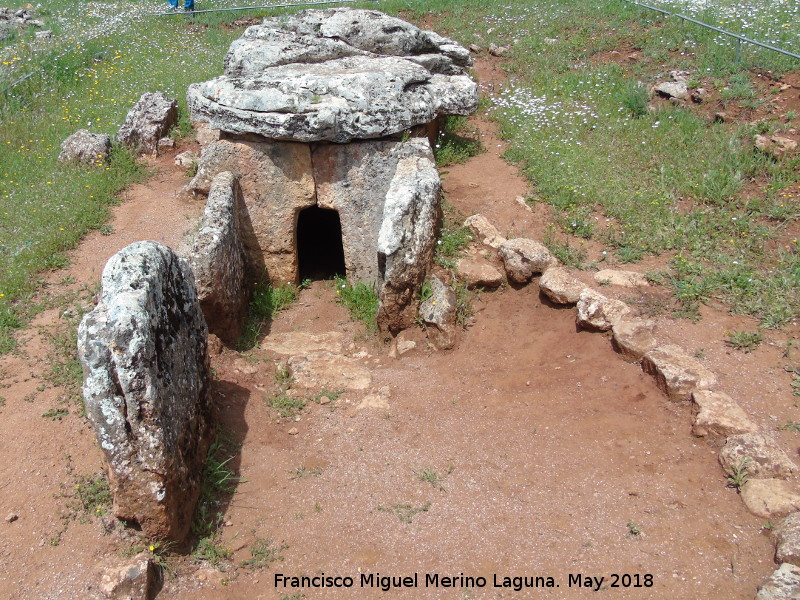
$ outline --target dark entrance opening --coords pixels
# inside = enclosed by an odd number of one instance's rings
[[[314,206],[300,212],[298,217],[296,234],[297,244],[297,251],[300,279],[323,280],[346,275],[341,226],[339,215],[337,211]]]

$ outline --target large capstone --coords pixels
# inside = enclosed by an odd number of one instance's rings
[[[156,242],[144,241],[131,244],[111,257],[103,271],[100,301],[96,308],[84,317],[78,331],[78,353],[84,372],[83,390],[87,414],[104,454],[117,517],[129,523],[137,523],[149,538],[180,541],[188,532],[200,489],[201,474],[208,445],[210,428],[209,363],[207,351],[207,327],[198,302],[191,268],[170,249]]]
[[[287,18],[266,19],[263,24],[248,28],[241,39],[233,43],[225,59],[225,75],[189,87],[187,98],[193,121],[207,122],[214,128],[235,134],[253,133],[267,138],[308,142],[321,141],[346,142],[351,140],[385,137],[434,120],[438,115],[469,115],[477,108],[477,86],[462,69],[470,64],[469,52],[453,41],[377,11],[346,8],[307,10]]]

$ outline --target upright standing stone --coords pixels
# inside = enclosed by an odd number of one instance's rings
[[[194,243],[191,256],[191,262],[195,277],[199,302],[210,331],[227,342],[233,342],[239,335],[246,312],[250,288],[246,276],[245,253],[241,238],[239,220],[244,207],[241,190],[236,177],[231,172],[222,172],[214,179]]]
[[[209,363],[207,352],[207,327],[198,303],[191,270],[170,248],[152,241],[141,241],[123,248],[109,260],[103,272],[101,297],[98,306],[84,317],[78,331],[78,353],[84,372],[84,394],[87,414],[103,451],[117,518],[139,524],[148,538],[180,541],[187,535],[200,489],[202,470],[208,445],[210,428]]]

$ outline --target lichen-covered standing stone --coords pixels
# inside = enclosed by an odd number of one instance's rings
[[[87,414],[103,451],[117,518],[140,525],[148,538],[180,541],[187,535],[200,489],[201,474],[207,448],[210,428],[209,365],[207,350],[207,327],[198,303],[191,268],[169,248],[156,242],[142,241],[123,248],[108,261],[103,273],[100,301],[96,308],[84,317],[78,331],[78,350],[84,373],[84,396]]]

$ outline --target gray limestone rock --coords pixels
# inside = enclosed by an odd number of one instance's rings
[[[800,566],[800,512],[793,512],[783,519],[783,521],[775,528],[774,532],[776,539],[776,553],[775,558],[777,563],[789,563],[796,566]]]
[[[309,142],[325,140],[339,142],[388,136],[431,121],[441,114],[469,115],[477,109],[477,86],[462,70],[470,61],[468,51],[451,40],[376,11],[341,8],[325,10],[306,10],[286,19],[272,19],[248,29],[241,39],[233,43],[225,61],[225,74],[209,81],[189,86],[187,97],[193,120],[208,122],[215,128],[235,134],[254,133],[268,138]]]
[[[595,281],[601,284],[613,285],[623,287],[645,287],[650,285],[648,281],[642,274],[632,271],[609,269],[603,269],[594,274]]]
[[[105,134],[93,134],[86,130],[81,129],[71,135],[64,140],[61,145],[61,150],[58,157],[58,162],[73,163],[78,163],[90,165],[101,165],[106,163],[111,149],[111,140],[109,135]]]
[[[177,123],[178,115],[178,105],[175,99],[169,98],[160,92],[150,93],[143,93],[140,99],[128,113],[125,122],[119,130],[117,136],[119,142],[143,153],[157,154],[159,140],[165,137],[173,126]]]
[[[415,138],[417,152],[399,160],[385,197],[382,219],[377,241],[378,262],[379,270],[383,283],[379,291],[380,302],[377,319],[380,329],[395,334],[413,323],[416,316],[416,297],[432,263],[436,234],[440,220],[440,179],[431,150],[426,138]]]
[[[659,95],[668,98],[673,98],[685,100],[689,97],[689,92],[686,83],[682,81],[678,81],[674,82],[663,82],[655,86],[652,91]]]
[[[800,597],[800,567],[787,563],[780,565],[759,589],[754,600],[798,600]]]
[[[755,432],[729,436],[719,455],[719,461],[725,471],[729,473],[739,470],[746,472],[748,477],[763,479],[771,478],[786,479],[797,472],[797,466],[772,438],[764,434]]]
[[[429,340],[439,350],[452,348],[455,344],[457,332],[457,328],[455,315],[457,306],[457,299],[454,291],[434,275],[430,278],[432,295],[419,306],[419,314],[425,324]]]
[[[516,238],[505,241],[500,247],[500,254],[509,280],[518,284],[524,284],[530,281],[534,274],[542,273],[553,264],[554,260],[547,248],[542,244],[533,240],[525,238]]]
[[[148,538],[181,541],[188,532],[200,488],[200,480],[210,433],[209,362],[207,351],[207,327],[198,303],[191,268],[169,248],[156,242],[144,241],[129,245],[110,258],[103,272],[99,305],[83,318],[78,333],[78,352],[84,373],[83,392],[87,414],[103,452],[117,518],[139,524]]]
[[[580,295],[587,287],[584,283],[572,277],[568,269],[561,267],[548,267],[542,275],[539,282],[540,289],[554,304],[576,304],[580,298]]]
[[[608,298],[602,294],[590,288],[585,288],[581,293],[578,300],[576,321],[579,326],[602,331],[608,331],[615,325],[617,321],[630,311],[629,307],[622,301]]]
[[[646,353],[642,359],[642,367],[644,371],[654,377],[659,388],[666,393],[672,401],[688,401],[695,390],[708,389],[713,387],[717,382],[716,375],[677,345],[665,345],[654,349]]]
[[[412,138],[406,141],[394,140],[354,141],[346,145],[322,144],[313,149],[312,159],[318,207],[337,210],[340,219],[345,263],[348,279],[381,288],[386,275],[381,270],[378,253],[378,239],[384,219],[384,202],[402,161],[407,159],[420,160],[419,164],[428,170],[429,177],[421,177],[420,182],[429,180],[433,173],[429,171],[433,164],[430,146],[425,138]],[[423,200],[426,204],[438,199],[438,190],[430,189],[428,197]],[[410,225],[412,221],[402,221]]]
[[[234,342],[241,332],[241,325],[246,315],[249,290],[246,274],[244,247],[240,235],[240,216],[244,208],[241,190],[237,179],[231,172],[222,172],[214,178],[204,212],[194,242],[191,254],[191,262],[195,277],[198,299],[210,331],[228,343]]]

